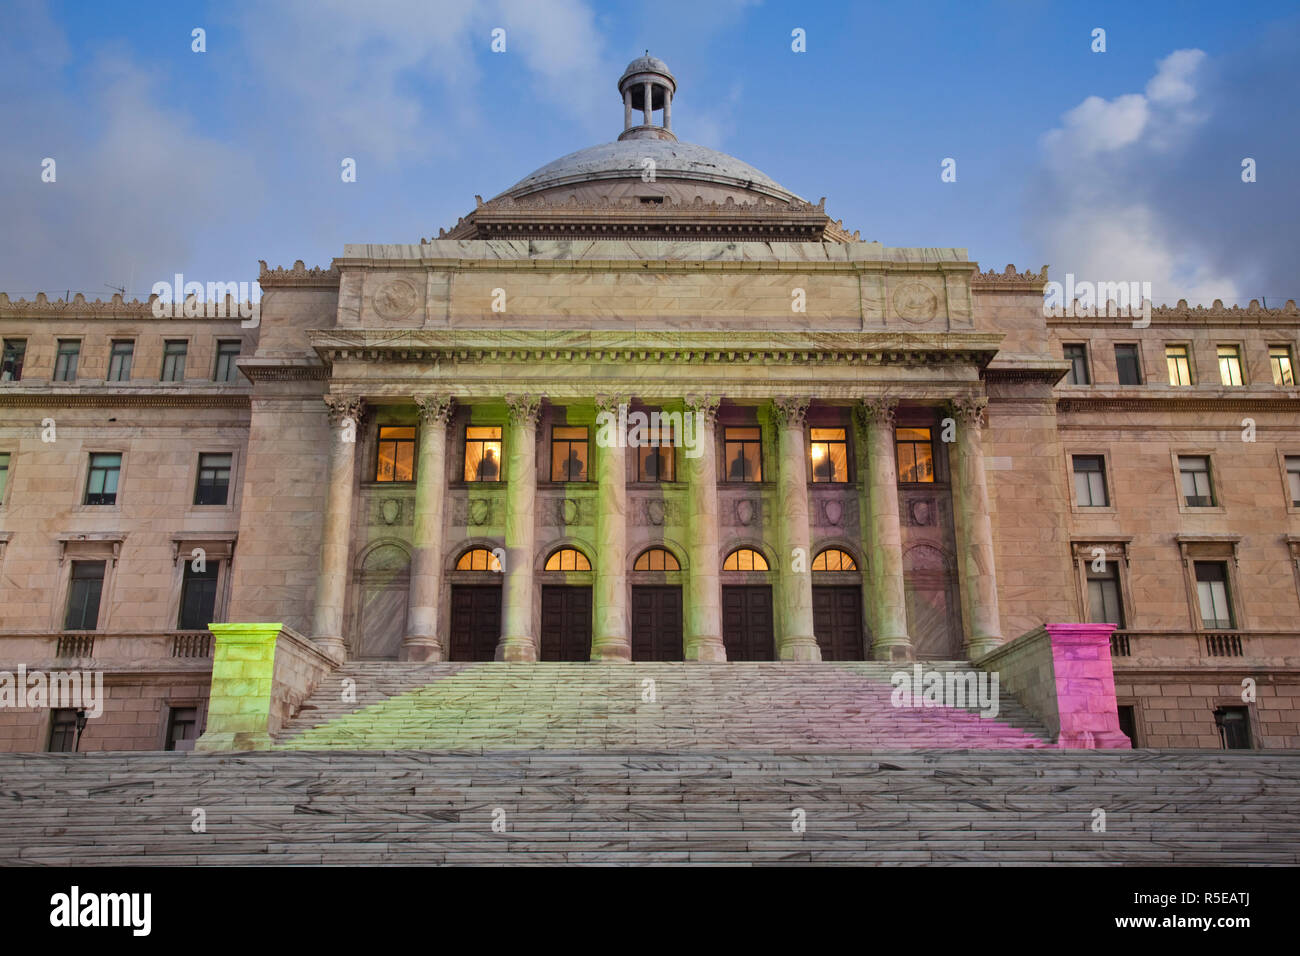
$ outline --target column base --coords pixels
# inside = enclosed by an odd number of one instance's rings
[[[909,662],[915,660],[915,653],[909,639],[905,637],[901,639],[890,639],[873,643],[870,650],[870,659],[874,661]]]
[[[592,662],[617,663],[631,663],[631,648],[629,643],[620,639],[604,643],[594,643],[591,657]]]
[[[436,638],[425,635],[411,635],[404,638],[399,651],[399,660],[413,662],[436,662],[444,660],[445,656],[441,644]]]
[[[685,646],[684,660],[694,662],[726,662],[727,658],[724,643],[720,637],[707,637],[698,639],[694,644]]]
[[[508,662],[535,662],[539,659],[536,643],[531,637],[521,636],[519,637],[507,637],[499,644],[495,655],[497,661]]]
[[[313,637],[313,642],[325,655],[337,663],[343,663],[346,659],[346,643],[342,637]]]
[[[1004,644],[1004,638],[999,635],[972,638],[966,646],[967,659],[973,661],[977,660]]]
[[[778,659],[782,661],[813,662],[818,662],[822,660],[820,649],[814,638],[801,637],[792,639],[778,649]]]

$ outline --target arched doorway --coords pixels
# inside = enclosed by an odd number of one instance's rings
[[[819,552],[812,563],[813,587],[814,630],[823,661],[847,661],[865,659],[861,577],[856,559],[844,549],[830,547]]]
[[[357,578],[358,603],[356,636],[353,647],[355,658],[365,660],[397,660],[406,628],[409,591],[409,554],[403,546],[394,542],[380,542],[371,546],[361,557]]]
[[[769,578],[770,565],[763,553],[753,548],[743,547],[731,551],[723,561],[721,591],[722,597],[723,639],[728,661],[770,661],[776,659],[774,632],[772,590]]]
[[[451,606],[448,659],[452,661],[494,661],[501,630],[502,570],[499,550],[477,547],[464,550],[457,559],[451,573]]]
[[[662,547],[651,547],[641,552],[633,563],[631,595],[631,655],[633,661],[680,661],[684,660],[683,643],[683,618],[680,562],[672,552]]]
[[[541,576],[541,623],[539,639],[539,661],[589,661],[591,656],[592,634],[592,572],[590,560],[583,552],[573,547],[561,547],[551,552],[546,559]]]

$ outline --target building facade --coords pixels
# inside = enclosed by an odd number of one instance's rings
[[[642,57],[619,78],[625,128],[617,141],[561,157],[475,209],[439,237],[405,245],[348,245],[328,268],[261,268],[261,314],[244,318],[228,299],[157,318],[155,302],[0,301],[0,669],[92,669],[105,673],[104,715],[85,724],[80,749],[187,749],[205,724],[212,651],[208,622],[280,622],[331,661],[977,660],[1048,622],[1109,622],[1119,722],[1137,747],[1300,747],[1300,393],[1296,386],[1297,308],[1157,307],[1147,317],[1044,314],[1046,271],[982,270],[963,248],[890,248],[850,233],[824,211],[734,158],[677,140],[670,127],[676,81],[661,60]],[[64,749],[74,737],[70,707],[0,708],[0,750]]]

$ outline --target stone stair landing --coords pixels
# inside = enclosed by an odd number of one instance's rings
[[[783,753],[940,749],[1027,749],[1053,746],[1045,728],[1009,695],[1001,694],[997,717],[983,718],[974,709],[893,707],[890,676],[901,667],[891,663],[637,663],[624,665],[573,663],[444,663],[350,662],[323,681],[297,714],[273,739],[278,748],[302,750],[652,751],[656,752],[756,750]],[[971,673],[967,662],[929,662],[925,669]],[[355,702],[344,698],[349,681],[355,689]]]

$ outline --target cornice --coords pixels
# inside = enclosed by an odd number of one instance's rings
[[[153,308],[158,296],[152,295],[146,300],[124,300],[121,294],[115,294],[108,300],[97,299],[88,300],[80,292],[70,300],[50,299],[46,293],[38,293],[34,300],[20,299],[12,301],[6,293],[0,292],[0,318],[73,318],[86,320],[132,318],[162,322],[220,322],[243,323],[239,313],[240,305],[231,296],[220,302],[206,302],[198,304],[203,314],[195,316],[154,316]],[[190,297],[185,303],[192,303],[196,297]]]
[[[292,268],[286,269],[282,267],[268,268],[266,260],[259,260],[259,284],[264,290],[268,287],[314,287],[337,288],[340,281],[341,275],[336,264],[332,264],[328,269],[319,267],[306,268],[303,260],[296,260]]]
[[[1118,411],[1248,412],[1272,412],[1295,413],[1300,410],[1300,391],[1282,389],[1282,394],[1233,397],[1225,397],[1219,394],[1209,395],[1113,395],[1059,397],[1056,404],[1058,414]]]
[[[1013,264],[1008,264],[1002,272],[991,269],[986,272],[976,272],[971,278],[972,291],[999,291],[1040,292],[1048,280],[1048,266],[1044,265],[1039,273],[1029,271],[1019,272]]]
[[[72,389],[65,385],[50,387],[6,383],[0,386],[0,406],[9,407],[73,408],[82,407],[119,407],[250,408],[251,393],[247,391],[236,392],[225,388],[207,390],[150,388],[146,391],[108,386],[92,386]]]
[[[251,357],[240,359],[237,364],[241,372],[253,382],[274,382],[324,380],[328,378],[328,368],[319,362],[312,360],[293,359],[285,360]]]

